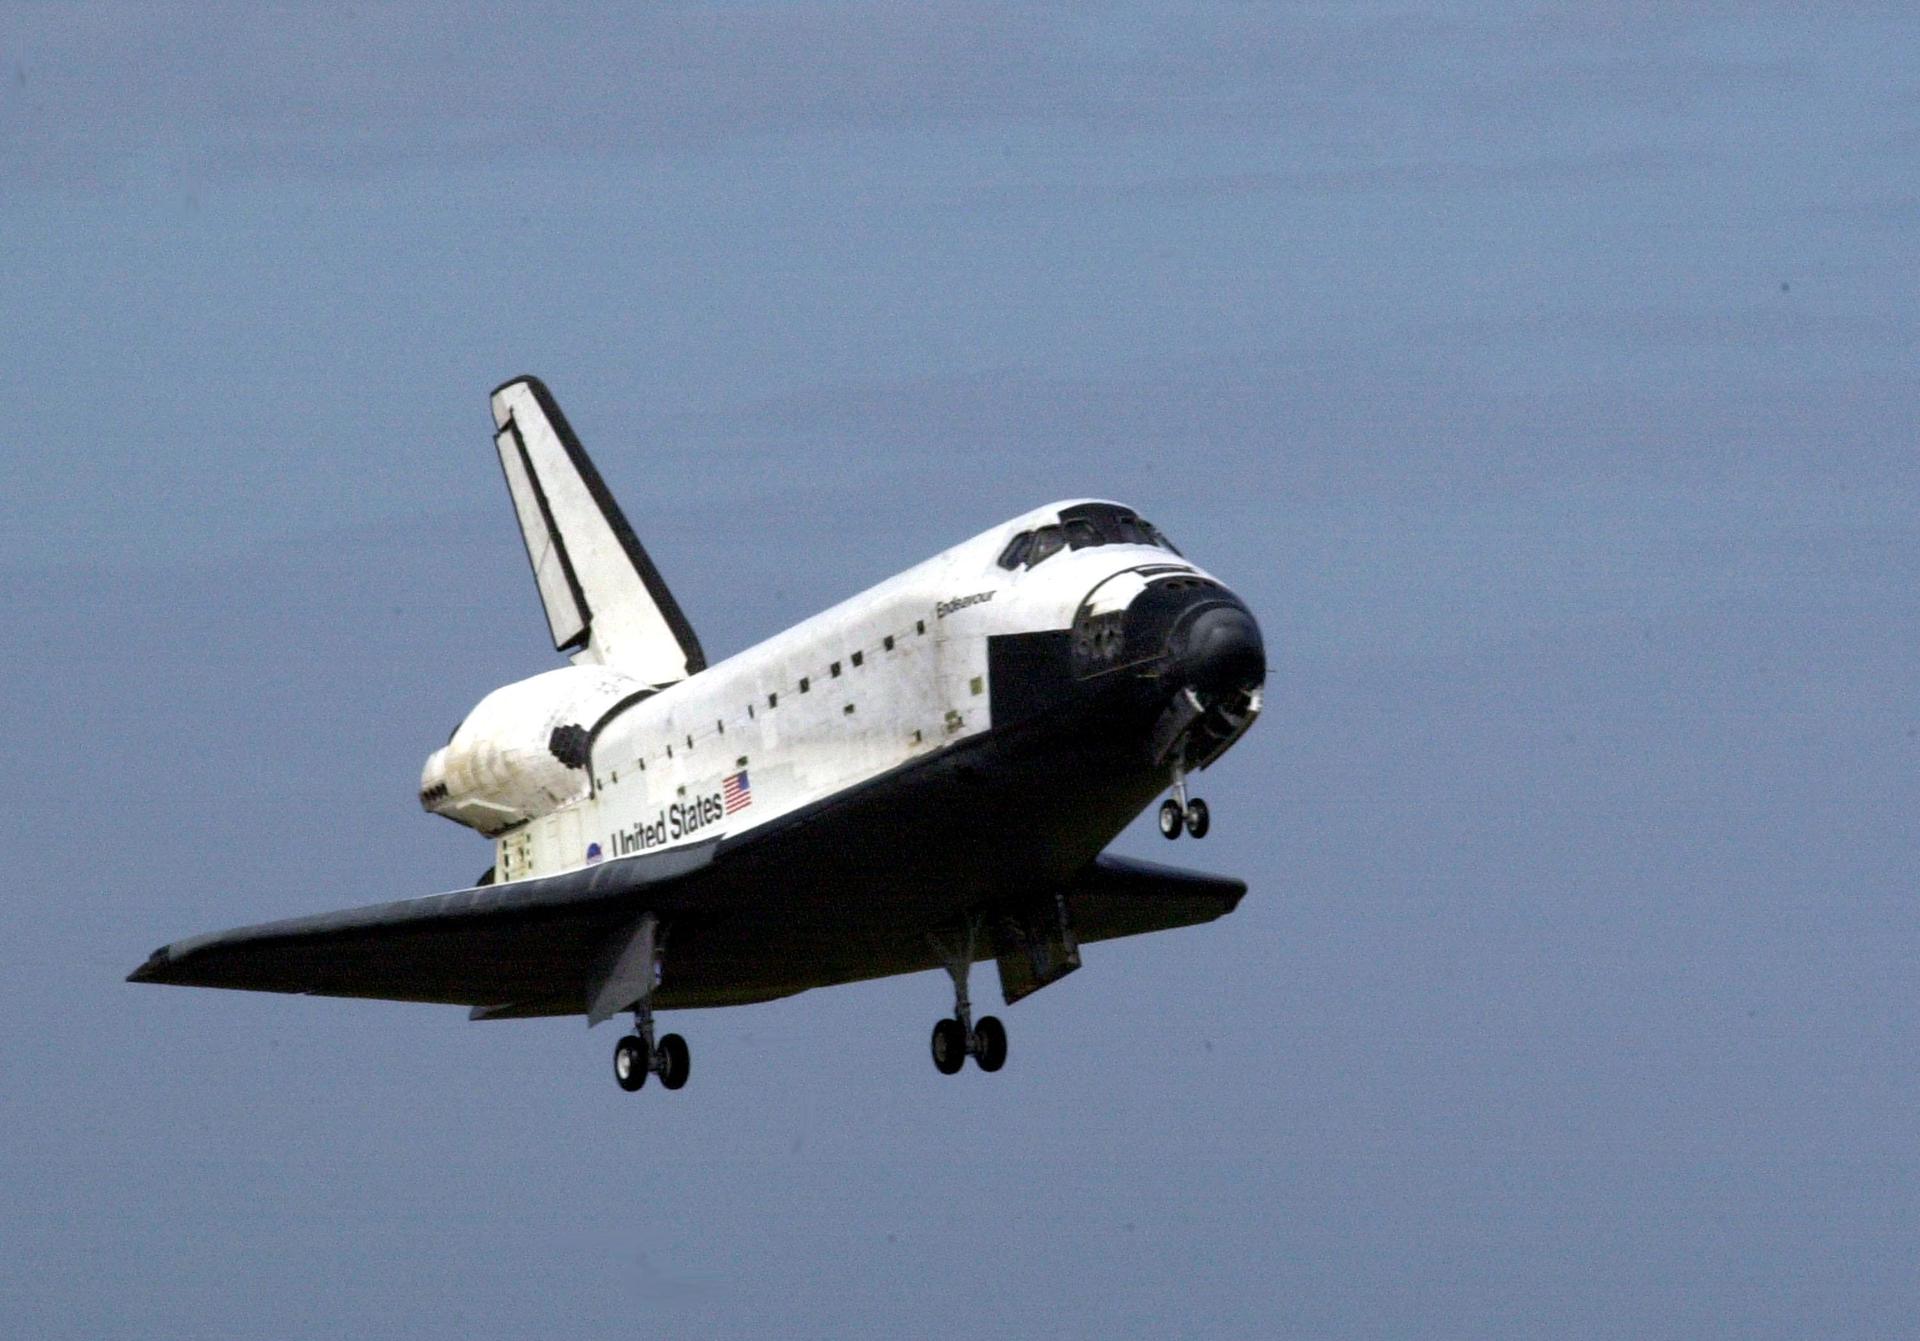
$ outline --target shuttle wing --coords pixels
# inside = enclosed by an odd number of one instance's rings
[[[792,866],[778,883],[758,872],[730,874],[714,842],[606,863],[556,876],[367,906],[216,932],[162,946],[130,975],[130,981],[314,995],[467,1005],[476,1020],[588,1014],[596,986],[605,981],[642,911],[658,912],[671,925],[667,973],[654,999],[660,1008],[715,1006],[767,1000],[812,988],[940,967],[932,936],[946,934],[963,911],[953,902],[954,886],[942,882],[849,901],[846,882],[854,873],[832,860],[833,840],[822,835],[803,844],[818,870]],[[1205,923],[1233,910],[1247,887],[1241,880],[1153,865],[1107,854],[1098,858],[1063,890],[1078,939],[1091,942]],[[983,941],[977,957],[990,961],[997,951]]]
[[[590,982],[641,905],[672,902],[661,892],[711,864],[715,842],[595,865],[565,874],[361,907],[211,933],[163,946],[129,976],[132,981],[333,996],[488,1006],[563,995],[561,1014],[585,1012]]]
[[[498,453],[556,648],[577,660],[611,665],[657,686],[681,680],[705,668],[706,661],[694,632],[545,385],[536,378],[524,375],[497,388],[491,397]]]

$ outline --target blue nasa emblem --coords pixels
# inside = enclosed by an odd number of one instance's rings
[[[603,854],[601,847],[597,842],[589,843],[586,853],[586,860],[589,864],[598,862],[602,860]]]

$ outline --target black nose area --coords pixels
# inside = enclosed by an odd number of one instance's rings
[[[1172,671],[1179,680],[1201,691],[1226,692],[1254,687],[1264,679],[1266,668],[1264,645],[1257,622],[1245,608],[1236,604],[1210,604],[1191,611],[1175,626],[1168,643]]]

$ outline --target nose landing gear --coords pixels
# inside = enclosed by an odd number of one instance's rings
[[[1172,840],[1179,838],[1183,828],[1195,840],[1204,837],[1210,829],[1210,811],[1205,801],[1197,797],[1188,798],[1184,773],[1176,770],[1174,781],[1175,797],[1165,800],[1160,809],[1158,819],[1160,831],[1165,839]]]

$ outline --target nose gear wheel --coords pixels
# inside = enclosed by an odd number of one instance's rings
[[[1177,839],[1181,834],[1184,822],[1183,810],[1178,802],[1170,798],[1163,802],[1159,810],[1158,821],[1161,834],[1168,840]]]
[[[1183,831],[1195,839],[1203,838],[1210,830],[1210,811],[1205,800],[1188,796],[1184,771],[1176,769],[1173,785],[1175,795],[1162,803],[1158,813],[1158,823],[1161,834],[1170,841],[1179,838]]]

